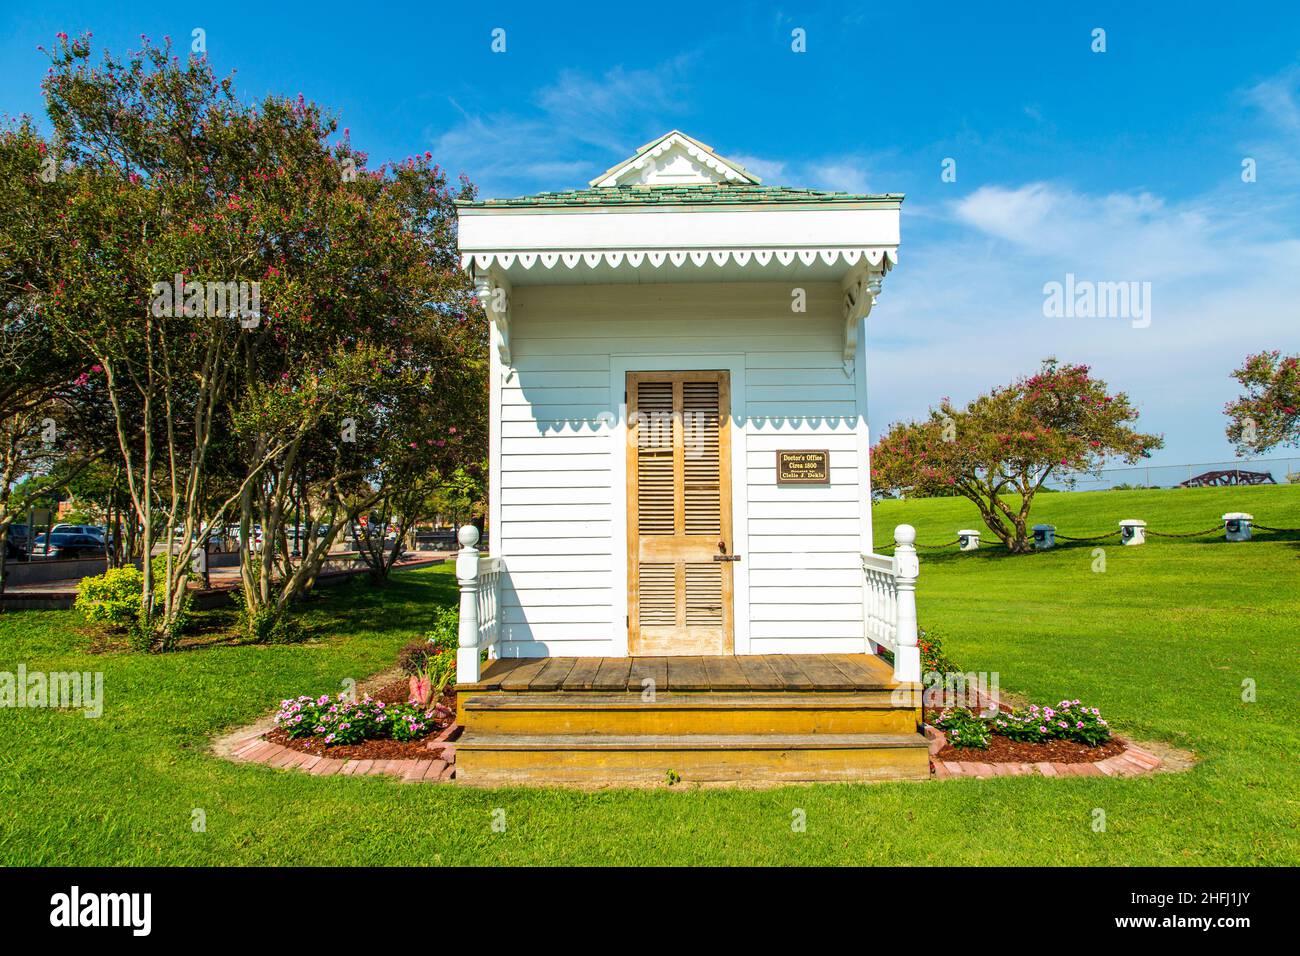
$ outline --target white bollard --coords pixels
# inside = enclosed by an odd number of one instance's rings
[[[1225,526],[1225,536],[1227,541],[1250,541],[1253,516],[1247,513],[1233,512],[1222,515]]]
[[[1121,529],[1121,543],[1126,546],[1133,546],[1145,544],[1145,534],[1146,522],[1139,519],[1124,519],[1119,522]]]
[[[894,560],[897,573],[897,617],[896,621],[894,679],[901,683],[919,683],[921,679],[921,670],[915,594],[916,583],[919,575],[919,560],[915,547],[916,531],[914,527],[904,524],[896,527],[894,534],[895,543]]]
[[[457,667],[457,684],[477,683],[481,677],[479,641],[478,574],[480,553],[475,546],[479,539],[479,532],[472,524],[460,527],[457,535],[461,548],[457,555],[455,569],[460,594],[459,613]]]
[[[1048,524],[1038,524],[1033,527],[1034,547],[1039,550],[1045,550],[1053,548],[1055,543],[1055,526]]]
[[[957,531],[960,551],[974,551],[979,549],[980,531],[967,529]]]

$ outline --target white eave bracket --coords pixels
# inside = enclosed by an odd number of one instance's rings
[[[474,275],[474,282],[476,297],[482,305],[490,324],[492,341],[504,373],[504,380],[509,381],[513,375],[510,342],[510,304],[511,288],[509,282],[501,276],[490,273]]]
[[[843,292],[843,362],[845,377],[853,378],[856,355],[859,345],[859,329],[861,321],[869,315],[882,289],[883,276],[888,269],[889,260],[885,259],[876,264],[866,261],[846,275],[841,284]]]

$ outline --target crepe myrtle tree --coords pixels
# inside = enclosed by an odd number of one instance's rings
[[[454,200],[474,195],[465,180],[454,188],[428,154],[368,171],[364,154],[348,152],[350,164],[300,164],[290,178],[302,184],[301,191],[286,191],[279,176],[255,180],[248,191],[269,219],[298,223],[296,241],[276,244],[266,249],[260,334],[241,338],[236,364],[241,383],[230,414],[249,461],[260,460],[272,446],[280,446],[260,481],[245,486],[240,503],[241,526],[262,523],[263,552],[259,560],[247,560],[241,577],[250,630],[271,634],[290,603],[310,588],[338,533],[403,484],[419,477],[406,463],[412,441],[427,449],[461,434],[481,435],[486,383],[487,326],[482,309],[472,308],[473,290],[456,264]],[[326,534],[310,538],[297,565],[287,563],[284,529],[299,500],[314,504],[327,519]],[[300,102],[264,103],[266,114],[313,117],[325,127],[314,106]],[[303,190],[310,198],[304,220]]]
[[[953,492],[974,502],[986,526],[1015,554],[1032,550],[1027,518],[1035,495],[1054,472],[1098,471],[1110,457],[1133,463],[1164,444],[1159,436],[1140,433],[1131,426],[1139,414],[1124,393],[1110,394],[1105,382],[1091,376],[1087,366],[1062,364],[1049,357],[1037,373],[980,396],[958,409],[946,397],[925,421],[896,423],[871,451],[873,484],[907,490],[916,497]]]
[[[123,61],[106,54],[100,66],[90,66],[90,39],[60,36],[45,89],[48,113],[72,165],[50,308],[61,333],[88,353],[104,377],[129,498],[142,530],[144,554],[162,540],[167,550],[163,604],[155,608],[151,563],[145,562],[141,625],[153,649],[175,646],[190,557],[205,532],[237,514],[247,543],[254,520],[262,523],[266,560],[241,568],[245,608],[261,632],[312,579],[321,559],[317,548],[292,575],[276,580],[276,548],[308,460],[321,468],[314,476],[316,498],[338,502],[373,466],[330,438],[348,408],[370,409],[390,381],[399,380],[415,341],[441,343],[432,359],[452,359],[486,337],[483,320],[467,310],[472,293],[454,262],[454,199],[474,194],[467,182],[454,189],[428,155],[371,171],[336,125],[316,104],[271,96],[252,106],[237,101],[230,78],[218,79],[202,56],[182,61],[149,41]],[[442,376],[460,371],[443,361]]]
[[[212,506],[207,457],[213,437],[223,429],[223,398],[234,383],[232,357],[243,326],[224,294],[228,282],[244,280],[254,266],[262,232],[253,212],[217,178],[224,158],[244,153],[250,111],[234,101],[229,80],[218,80],[202,58],[180,63],[166,47],[148,43],[124,61],[106,53],[100,65],[92,65],[89,36],[72,40],[60,34],[43,87],[47,112],[68,166],[52,286],[45,304],[60,337],[74,343],[92,359],[112,409],[112,429],[127,494],[141,533],[140,554],[150,556],[159,542],[165,547],[164,582],[155,582],[153,561],[145,560],[138,643],[158,651],[175,647],[184,611],[190,559],[203,529],[217,523],[238,497],[237,487]],[[223,292],[219,303],[209,289]]]
[[[1280,446],[1300,447],[1300,355],[1283,355],[1277,349],[1250,355],[1232,375],[1245,390],[1244,395],[1226,405],[1225,412],[1229,420],[1226,430],[1227,438],[1235,444],[1239,455],[1264,453]]]

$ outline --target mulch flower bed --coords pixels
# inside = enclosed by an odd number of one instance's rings
[[[1034,763],[1043,761],[1068,764],[1097,762],[1123,753],[1125,749],[1124,745],[1114,738],[1096,746],[1089,746],[1068,740],[1052,740],[1040,743],[1014,741],[993,734],[988,749],[966,748],[956,748],[947,744],[933,756],[937,760],[956,761],[975,761],[983,763]]]
[[[443,743],[433,741],[451,724],[455,723],[456,694],[448,691],[438,701],[446,710],[446,714],[435,719],[435,725],[425,737],[416,740],[370,739],[357,744],[341,744],[327,747],[318,737],[291,738],[285,729],[276,727],[265,734],[264,739],[282,747],[313,755],[320,755],[339,760],[439,760],[443,750]],[[408,703],[409,695],[409,682],[404,678],[385,685],[369,694],[372,699],[388,704]]]

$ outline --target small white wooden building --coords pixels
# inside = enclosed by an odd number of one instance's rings
[[[854,195],[768,185],[706,145],[676,130],[654,140],[580,189],[459,205],[461,265],[471,273],[492,326],[489,521],[491,556],[477,554],[473,529],[464,529],[458,572],[463,590],[461,681],[477,681],[481,647],[502,658],[871,653],[883,646],[897,653],[895,679],[919,680],[912,588],[917,574],[910,527],[901,526],[895,556],[873,555],[864,323],[898,254],[900,194]]]

